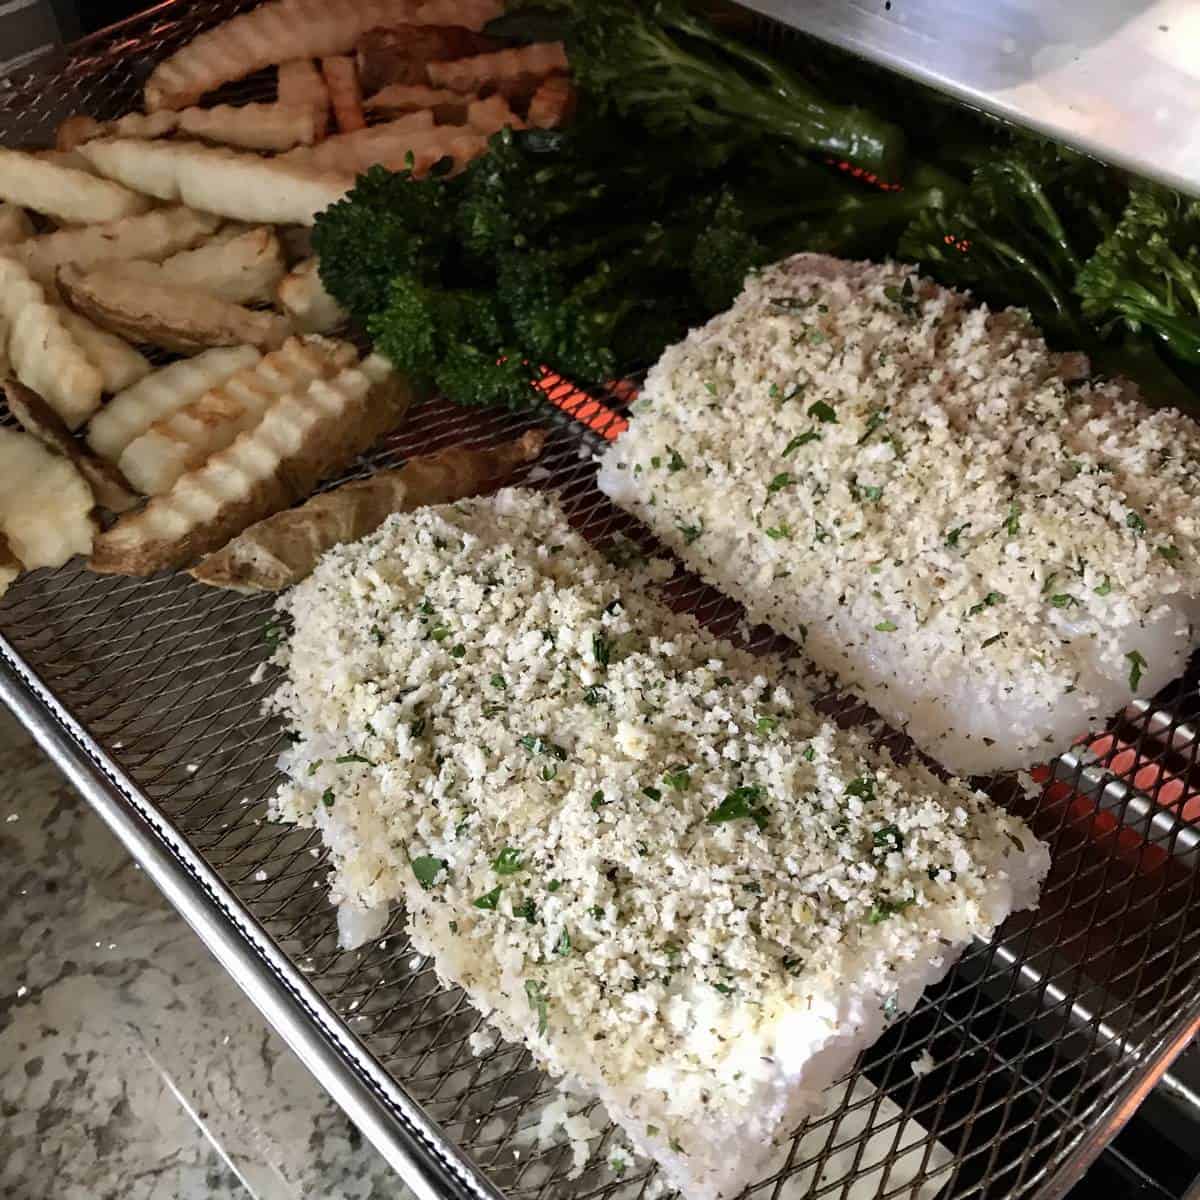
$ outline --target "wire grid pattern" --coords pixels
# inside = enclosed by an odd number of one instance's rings
[[[1117,721],[1098,765],[1167,804],[1181,821],[1143,837],[1122,826],[1121,811],[1090,799],[1081,764],[1038,792],[1007,778],[988,784],[995,799],[1022,813],[1052,846],[1054,865],[1037,912],[1012,919],[992,946],[978,946],[863,1058],[849,1079],[871,1081],[798,1132],[772,1173],[749,1189],[753,1197],[911,1196],[915,1181],[944,1197],[1032,1196],[1076,1175],[1116,1127],[1108,1120],[1121,1099],[1153,1070],[1172,1033],[1200,1012],[1200,931],[1196,863],[1181,848],[1200,778],[1189,722],[1200,715],[1200,676],[1193,671],[1144,713]],[[617,1135],[609,1128],[579,1178],[569,1179],[569,1148],[539,1149],[521,1134],[556,1090],[521,1048],[503,1044],[478,1059],[468,1045],[481,1020],[460,991],[443,989],[403,936],[403,915],[366,951],[340,952],[326,890],[326,859],[316,833],[273,825],[266,817],[283,731],[260,711],[273,680],[250,681],[267,656],[271,600],[206,589],[180,574],[139,581],[95,576],[73,564],[23,578],[0,604],[0,632],[144,794],[218,873],[382,1065],[505,1194],[523,1200],[636,1200],[655,1174],[644,1162],[617,1179],[607,1165]],[[461,410],[435,399],[357,466],[352,475],[454,444],[493,445],[537,424],[551,428],[547,450],[528,478],[557,492],[574,523],[597,545],[625,537],[650,551],[652,539],[597,492],[590,452],[619,426],[617,396],[605,408],[565,384],[546,385],[554,407],[523,416]],[[9,145],[49,145],[57,121],[77,110],[105,119],[129,110],[152,63],[214,20],[250,4],[214,2],[168,5],[63,53],[0,89],[0,137]],[[743,623],[738,606],[679,571],[663,597],[719,633],[737,637]],[[842,723],[866,725],[899,757],[912,749],[863,705],[830,690],[821,705]],[[755,650],[787,650],[787,643],[760,628],[745,635]],[[253,79],[222,93],[262,96],[265,81]],[[909,1064],[927,1050],[935,1068],[917,1077]]]

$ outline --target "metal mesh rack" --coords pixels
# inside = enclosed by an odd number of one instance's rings
[[[316,834],[273,825],[265,818],[282,733],[259,709],[273,681],[249,681],[269,651],[263,636],[271,601],[211,591],[178,574],[141,581],[94,576],[75,564],[23,578],[0,604],[0,691],[274,1023],[422,1197],[468,1196],[552,1200],[641,1197],[654,1175],[645,1163],[617,1179],[608,1166],[613,1130],[598,1143],[583,1174],[571,1179],[568,1148],[540,1151],[521,1133],[555,1089],[519,1047],[504,1045],[477,1059],[467,1044],[480,1022],[461,993],[439,987],[429,963],[407,946],[399,914],[370,950],[340,953],[325,887],[326,864]],[[1034,789],[1007,778],[987,784],[996,800],[1019,811],[1052,846],[1054,863],[1038,912],[1011,920],[991,945],[979,945],[862,1059],[830,1111],[799,1130],[773,1172],[749,1190],[756,1197],[1058,1197],[1074,1182],[1200,1026],[1198,866],[1200,669],[1155,699],[1130,708],[1099,738],[1054,762]],[[648,537],[596,491],[589,451],[620,427],[621,396],[587,397],[561,381],[547,380],[545,411],[521,416],[467,411],[433,400],[359,467],[363,470],[456,443],[493,444],[537,423],[552,426],[550,445],[530,481],[557,491],[572,518],[593,541]],[[11,145],[49,144],[56,122],[75,110],[109,118],[131,108],[150,64],[200,29],[247,3],[169,4],[86,41],[0,88],[0,139]],[[738,607],[681,573],[666,587],[667,600],[723,634],[738,629]],[[822,702],[841,722],[867,724],[900,755],[906,743],[854,700],[831,694]],[[757,650],[783,645],[761,629],[751,640]],[[933,1069],[918,1077],[909,1066],[928,1051]]]

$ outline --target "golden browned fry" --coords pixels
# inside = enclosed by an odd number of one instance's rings
[[[289,339],[283,346],[153,425],[126,447],[117,465],[137,489],[151,496],[166,493],[180,477],[232,443],[240,433],[255,426],[275,400],[284,395],[303,392],[315,379],[332,377],[358,359],[353,345],[313,336]]]
[[[72,429],[78,428],[99,406],[104,382],[100,370],[92,363],[66,327],[60,309],[49,303],[42,288],[19,263],[0,255],[0,340],[5,341],[12,372],[20,382],[42,395]]]
[[[137,503],[138,498],[116,467],[93,454],[73,436],[57,413],[37,393],[10,379],[2,383],[9,410],[25,431],[65,458],[69,459],[91,487],[96,503],[115,513],[125,512]]]
[[[12,552],[8,541],[4,534],[0,531],[0,597],[2,597],[22,571],[22,565]]]
[[[99,572],[139,575],[190,564],[217,549],[251,525],[305,498],[320,480],[343,469],[384,434],[399,425],[411,401],[411,388],[381,356],[373,355],[329,380],[317,380],[303,393],[279,398],[258,425],[202,466],[179,479],[168,495],[153,498],[142,511],[126,515],[96,541],[90,565]]]
[[[34,156],[43,163],[82,172],[91,175],[96,174],[90,164],[76,151],[62,151],[50,149],[48,150],[34,151]]]
[[[426,0],[418,6],[414,19],[418,24],[439,26],[446,25],[458,25],[475,31],[482,30],[487,23],[502,15],[504,8],[500,0]]]
[[[109,261],[128,259],[158,260],[194,246],[216,231],[220,223],[219,218],[183,207],[169,207],[103,224],[63,230],[28,239],[16,245],[4,247],[0,252],[21,263],[35,280],[44,285],[53,284],[58,268],[70,263],[87,269]]]
[[[280,240],[271,227],[259,226],[172,256],[159,263],[148,261],[132,261],[124,263],[121,268],[123,274],[170,286],[195,288],[237,304],[252,304],[272,301],[287,269]]]
[[[103,391],[113,395],[131,386],[151,373],[152,367],[148,359],[125,340],[99,327],[79,314],[66,309],[61,314],[64,325],[91,363],[100,371],[103,381]]]
[[[24,209],[10,203],[0,203],[0,247],[8,247],[34,237],[33,225]]]
[[[201,34],[157,66],[145,86],[146,110],[192,106],[208,91],[260,69],[289,60],[346,54],[367,29],[411,21],[415,8],[414,0],[273,0]]]
[[[562,43],[538,43],[531,45],[504,49],[492,53],[446,62],[430,62],[427,68],[428,80],[432,86],[473,94],[493,88],[511,96],[513,87],[524,86],[525,81],[541,80],[550,75],[567,71],[568,62]]]
[[[577,96],[573,83],[566,75],[557,74],[546,78],[531,99],[527,115],[528,125],[534,128],[555,128],[566,124],[574,115],[577,103]]]
[[[280,282],[277,293],[280,306],[299,330],[316,333],[332,333],[347,323],[348,315],[325,288],[320,277],[318,259],[310,258],[298,266]]]
[[[93,545],[94,525],[90,515],[95,503],[90,487],[68,459],[54,453],[32,435],[0,427],[0,529],[12,553],[26,569],[60,566],[76,554],[89,554]]]
[[[71,264],[60,269],[57,277],[60,290],[68,306],[105,328],[132,340],[183,353],[219,346],[251,345],[264,350],[280,346],[292,330],[288,321],[277,314],[246,308],[197,289],[149,282],[122,271],[120,263],[103,265],[87,273]]]
[[[307,106],[313,110],[319,140],[327,129],[330,100],[328,90],[321,74],[312,59],[302,58],[279,64],[277,80],[277,103],[288,106]]]
[[[324,132],[324,123],[318,124],[318,111],[310,105],[291,105],[256,103],[239,106],[221,105],[211,108],[192,107],[179,112],[179,128],[181,133],[203,140],[256,151],[285,151],[301,145],[312,145]]]
[[[152,205],[149,199],[111,180],[98,178],[92,174],[14,150],[0,148],[0,199],[69,223],[86,224],[110,221],[146,211]]]
[[[369,30],[356,45],[356,59],[363,90],[371,94],[390,84],[428,85],[427,63],[462,58],[493,51],[499,48],[495,41],[458,25],[428,26],[414,24]]]
[[[111,463],[116,463],[127,445],[157,421],[184,407],[237,372],[253,366],[262,357],[259,351],[249,345],[231,348],[215,348],[165,366],[116,396],[91,419],[87,431],[88,443],[96,453]]]
[[[432,455],[413,458],[401,468],[383,471],[366,479],[350,482],[251,526],[222,549],[202,560],[190,573],[203,584],[244,592],[281,591],[307,577],[325,552],[337,544],[358,540],[378,528],[390,515],[430,505],[449,503],[488,491],[507,482],[519,468],[539,457],[546,437],[541,430],[534,430],[493,450],[454,447]]]
[[[423,111],[411,113],[392,121],[351,132],[330,136],[317,146],[298,148],[280,157],[278,161],[294,168],[354,175],[384,155],[394,154],[418,137],[434,132],[434,119],[431,113]]]
[[[163,200],[184,203],[203,211],[254,223],[313,225],[316,214],[341,198],[353,184],[352,178],[323,172],[292,156],[309,152],[307,147],[273,159],[193,142],[157,142],[132,139],[98,139],[79,147],[101,174]]]
[[[474,100],[469,103],[467,111],[467,125],[471,130],[488,138],[504,128],[521,129],[525,128],[525,124],[512,110],[507,100],[501,94],[494,94],[488,98]]]
[[[430,114],[414,114],[346,136],[346,142],[332,137],[318,147],[290,152],[287,159],[297,155],[316,155],[323,167],[333,164],[339,172],[356,175],[377,164],[398,172],[410,167],[419,178],[443,158],[452,159],[459,168],[487,151],[487,138],[466,127],[451,126],[416,128],[410,123],[419,118],[429,118]]]
[[[329,95],[337,128],[343,133],[352,133],[365,128],[366,123],[362,105],[362,91],[354,59],[348,56],[332,56],[322,60],[321,69]]]
[[[77,115],[66,119],[59,127],[56,134],[56,145],[59,152],[70,153],[86,142],[99,137],[123,137],[152,139],[166,136],[174,132],[179,126],[179,115],[170,111],[150,114],[133,113],[111,121],[101,122],[85,115]]]
[[[445,89],[436,89],[424,84],[417,85],[391,84],[367,99],[364,103],[365,108],[371,112],[384,113],[396,116],[419,111],[429,111],[437,124],[465,124],[471,97]]]

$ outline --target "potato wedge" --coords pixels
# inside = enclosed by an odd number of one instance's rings
[[[342,133],[351,133],[365,128],[366,123],[362,105],[362,92],[355,60],[348,56],[332,56],[322,60],[321,69],[331,102],[336,126]]]
[[[278,303],[297,329],[314,333],[332,333],[347,324],[349,316],[326,290],[320,277],[318,259],[310,258],[298,266],[280,282],[277,293]]]
[[[132,139],[98,139],[79,148],[101,174],[163,200],[184,203],[203,211],[248,222],[312,226],[316,214],[342,197],[354,182],[342,175],[323,173],[291,156],[299,151],[271,159],[191,142],[151,142]]]
[[[121,137],[151,139],[167,136],[179,128],[179,115],[171,111],[150,114],[132,113],[112,121],[101,122],[85,115],[77,115],[66,119],[59,127],[56,134],[56,145],[59,152],[70,153],[86,142],[101,137],[116,138]]]
[[[457,446],[432,455],[413,458],[400,468],[382,471],[366,479],[349,482],[251,526],[222,549],[202,560],[190,573],[201,583],[246,593],[284,590],[308,576],[322,555],[336,544],[358,540],[379,527],[390,515],[430,505],[449,503],[491,490],[506,483],[520,467],[538,458],[545,443],[545,433],[535,429],[492,450]]]
[[[102,179],[86,172],[41,159],[34,155],[0,147],[0,199],[52,217],[60,221],[77,224],[88,224],[115,220],[143,212],[151,208],[151,200],[109,179]]]
[[[314,380],[331,377],[357,361],[358,354],[352,344],[312,336],[288,339],[283,346],[153,425],[126,446],[117,465],[134,486],[147,495],[164,495],[183,474],[203,464],[208,458],[231,444],[242,432],[255,426],[275,400],[286,394],[302,393]]]
[[[530,93],[534,92],[542,79],[550,75],[568,71],[568,61],[562,43],[539,43],[531,45],[510,48],[459,60],[429,63],[427,69],[428,82],[433,86],[475,95],[486,89],[496,89],[507,95],[530,82]]]
[[[271,301],[287,271],[282,246],[273,229],[262,226],[173,255],[159,263],[144,260],[126,262],[121,265],[121,274],[168,286],[195,288],[236,304],[251,304]]]
[[[196,245],[217,230],[221,219],[210,214],[196,212],[185,207],[170,207],[107,223],[59,231],[28,239],[16,245],[0,248],[0,253],[20,262],[36,281],[44,285],[53,284],[59,267],[69,263],[87,269],[109,261],[129,259],[159,260]]]
[[[415,85],[429,84],[426,68],[429,62],[453,60],[495,51],[499,44],[459,25],[433,26],[413,24],[369,30],[357,43],[355,55],[363,90],[371,94],[390,84]]]
[[[319,138],[323,136],[327,128],[330,105],[329,93],[321,74],[312,59],[302,58],[280,64],[277,76],[277,103],[289,107],[306,106],[312,109]]]
[[[4,595],[13,582],[18,578],[23,568],[20,562],[13,553],[9,543],[4,534],[0,531],[0,598]]]
[[[265,67],[290,60],[318,58],[348,53],[367,29],[410,21],[415,11],[414,0],[272,0],[198,35],[182,48],[156,66],[145,86],[145,106],[150,113],[163,108],[179,109],[195,104],[206,92]]]
[[[291,332],[290,322],[277,314],[249,309],[198,289],[149,282],[122,271],[122,264],[108,264],[87,272],[70,265],[60,269],[57,279],[63,298],[70,307],[106,329],[130,339],[183,353],[194,352],[208,347],[250,345],[265,350],[277,348]]]
[[[573,83],[566,75],[550,75],[539,87],[531,99],[527,114],[528,126],[535,128],[557,128],[567,123],[574,115],[577,104],[577,95]]]
[[[90,487],[69,460],[54,453],[31,435],[0,427],[0,528],[14,557],[27,569],[56,568],[77,554],[88,554],[92,548],[95,528],[90,514],[95,503]]]
[[[95,542],[90,566],[98,572],[141,575],[194,563],[252,525],[304,498],[321,479],[343,469],[380,437],[400,423],[411,401],[411,388],[381,356],[373,355],[330,380],[316,380],[304,394],[284,396],[275,402],[261,422],[199,468],[182,477],[167,495],[153,498],[142,511],[125,515]]]
[[[36,393],[13,380],[5,380],[2,386],[9,410],[25,431],[59,454],[71,461],[90,486],[96,503],[114,513],[121,513],[136,505],[139,499],[117,468],[91,452],[73,436],[57,413]]]
[[[34,237],[34,228],[25,210],[15,205],[7,203],[0,203],[0,247],[7,247]]]
[[[500,0],[426,0],[418,5],[414,18],[415,24],[436,26],[455,25],[479,32],[491,21],[503,14],[504,7]]]
[[[313,106],[254,103],[240,106],[222,105],[211,108],[187,108],[178,113],[180,133],[206,141],[257,151],[284,151],[302,145],[311,145],[324,134],[324,119]]]
[[[78,428],[99,406],[104,382],[101,372],[89,359],[65,325],[60,310],[48,302],[44,290],[19,263],[0,255],[0,340],[5,341],[12,371],[19,381],[44,397],[72,429]]]
[[[87,442],[95,452],[110,463],[116,463],[127,445],[158,421],[190,403],[237,372],[253,366],[263,357],[258,350],[249,346],[208,350],[194,357],[169,364],[117,395],[93,417],[87,428]]]
[[[63,323],[91,363],[100,371],[103,381],[103,390],[112,395],[131,386],[151,373],[153,369],[148,359],[125,340],[106,330],[99,327],[79,314],[65,309],[62,314]]]

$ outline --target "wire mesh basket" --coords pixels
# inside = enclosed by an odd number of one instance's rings
[[[263,635],[272,601],[206,589],[182,574],[137,581],[97,576],[73,565],[24,577],[0,604],[0,693],[103,815],[240,983],[419,1195],[566,1200],[653,1195],[655,1172],[643,1162],[612,1170],[613,1129],[594,1139],[580,1172],[567,1145],[542,1148],[526,1131],[556,1089],[520,1047],[501,1044],[477,1058],[470,1045],[482,1022],[461,993],[440,987],[429,963],[406,943],[401,914],[367,950],[340,952],[318,834],[270,824],[265,805],[276,784],[281,730],[260,708],[274,681],[254,674],[271,652]],[[1198,860],[1200,675],[1194,667],[1184,681],[1121,715],[1106,733],[1048,766],[1033,787],[1010,777],[986,782],[995,800],[1020,812],[1053,848],[1054,865],[1037,912],[1011,919],[991,945],[978,945],[864,1056],[836,1090],[830,1111],[796,1131],[772,1172],[749,1190],[754,1197],[1052,1197],[1065,1193],[1200,1026]],[[493,445],[537,424],[552,429],[547,449],[529,482],[556,490],[571,518],[591,540],[647,536],[597,492],[591,451],[622,428],[625,394],[587,395],[549,376],[542,410],[520,415],[470,411],[432,400],[355,469],[358,473],[454,444]],[[132,108],[152,63],[208,25],[249,3],[168,4],[66,50],[0,86],[0,138],[8,145],[50,145],[57,122],[74,111],[108,119]],[[724,635],[738,630],[741,613],[734,604],[682,573],[668,586],[666,600]],[[867,725],[899,755],[905,741],[854,700],[830,693],[821,703],[841,722]],[[260,98],[271,81],[250,80],[223,93]],[[749,635],[754,649],[781,648],[768,630]]]

